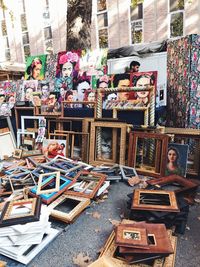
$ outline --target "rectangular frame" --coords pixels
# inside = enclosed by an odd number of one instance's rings
[[[60,220],[66,223],[69,223],[73,221],[86,207],[90,205],[90,199],[76,196],[69,195],[66,193],[65,193],[62,195],[49,205],[48,208],[50,212],[50,216],[51,216],[56,219]],[[59,204],[63,203],[66,199],[73,200],[80,202],[69,212],[65,212],[56,210],[56,208]]]
[[[179,210],[177,202],[175,193],[173,191],[159,190],[138,189],[137,189],[135,189],[134,192],[132,202],[131,209],[136,210],[164,211],[173,212],[178,212],[181,210]],[[168,196],[169,200],[169,205],[159,204],[160,203],[159,199],[151,200],[151,199],[148,201],[156,203],[154,204],[150,204],[140,203],[141,198],[141,194],[147,194],[154,196],[159,195]]]
[[[5,155],[6,156],[11,157],[13,154],[16,148],[16,144],[13,137],[11,132],[7,132],[3,133],[0,133],[0,148],[1,146],[0,153],[0,160],[3,160]],[[6,143],[6,147],[5,145]]]
[[[83,107],[78,106],[80,105],[84,105],[82,106],[87,105],[85,106],[90,105],[94,105],[94,107],[88,107],[86,107],[91,109],[92,108],[94,109],[94,116],[95,118],[96,110],[96,101],[62,101],[61,104],[61,117],[64,117],[64,112],[65,104],[67,104],[71,106],[71,108],[85,108]]]
[[[119,164],[124,165],[125,163],[125,159],[126,139],[126,134],[127,124],[125,123],[112,122],[98,121],[93,121],[95,122],[91,122],[90,137],[90,147],[89,160],[89,164],[94,165],[96,165],[108,162],[109,163],[116,163],[116,156],[117,150],[116,152],[117,134],[117,129],[121,129],[120,143],[119,160]],[[96,139],[97,127],[104,128],[109,128],[113,129],[112,144],[113,151],[112,154],[112,159],[107,159],[97,160],[95,154],[95,150],[97,147],[97,151],[100,147],[101,140],[101,136],[98,136],[96,141]]]
[[[167,157],[167,152],[169,136],[165,134],[155,133],[135,132],[130,132],[129,137],[128,161],[128,166],[133,167],[135,168],[138,174],[146,175],[154,177],[160,177],[164,176],[165,172],[166,163]],[[161,144],[157,144],[157,146],[155,149],[155,171],[151,171],[144,168],[136,168],[136,158],[138,142],[138,138],[145,139],[153,139],[157,140],[161,142]]]
[[[6,202],[0,216],[0,227],[3,227],[18,224],[24,224],[28,222],[38,221],[40,217],[41,203],[41,199],[39,198],[31,198],[27,199],[19,200],[14,200],[10,202]],[[20,213],[17,215],[13,215],[10,219],[9,217],[11,216],[12,210],[15,206],[20,205],[24,206],[22,205],[28,204],[26,203],[31,204],[31,210],[28,214],[24,215],[20,215]]]
[[[138,88],[134,87],[120,88],[111,88],[97,89],[97,100],[96,117],[98,118],[102,118],[102,101],[103,95],[106,94],[116,92],[129,92],[146,91],[150,91],[150,97],[149,116],[151,117],[147,118],[149,119],[145,118],[145,121],[147,124],[154,125],[155,121],[155,98],[154,87],[150,86],[152,87],[144,87]],[[137,110],[136,108],[135,110]],[[139,109],[140,111],[140,108]]]
[[[106,175],[98,173],[85,171],[80,171],[75,177],[73,181],[74,181],[73,185],[68,188],[66,192],[69,196],[70,195],[82,197],[93,199],[97,193],[99,189],[103,184],[106,179]],[[83,188],[82,192],[70,191],[70,189],[74,189],[73,188],[79,180],[84,181],[94,181],[98,182],[96,184],[90,193],[85,193],[86,189],[88,189],[88,183],[85,188]],[[90,185],[90,182],[89,183]]]

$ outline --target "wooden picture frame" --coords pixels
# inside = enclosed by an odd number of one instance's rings
[[[61,104],[61,117],[65,117],[64,111],[65,107],[65,105],[68,105],[68,108],[82,108],[86,107],[91,109],[92,107],[94,110],[94,114],[96,114],[96,101],[62,101]]]
[[[103,101],[102,100],[104,95],[107,94],[111,93],[130,92],[149,91],[150,93],[150,103],[148,107],[149,108],[144,110],[149,110],[149,113],[148,111],[146,112],[144,121],[148,126],[148,124],[153,126],[155,121],[155,87],[153,86],[149,86],[147,87],[143,87],[139,88],[135,87],[117,88],[111,88],[97,89],[97,100],[96,117],[98,118],[102,118]],[[138,107],[138,109],[135,107],[134,111],[135,110],[141,110],[141,107]],[[114,117],[116,117],[116,111],[114,111]],[[149,118],[146,117],[149,115]]]
[[[29,190],[31,190],[29,189],[35,186],[36,186],[36,182],[32,174],[33,173],[30,173],[24,177],[20,178],[13,178],[9,177],[9,181],[11,188],[14,194],[16,192],[22,192],[26,187],[28,191]]]
[[[160,224],[146,223],[141,222],[138,227],[143,227],[145,228],[147,232],[149,245],[149,249],[137,248],[133,248],[120,246],[119,251],[120,253],[131,254],[133,255],[141,253],[142,254],[148,254],[152,255],[156,254],[163,255],[168,255],[174,252],[165,226],[164,224]],[[136,225],[138,224],[133,224],[132,226]]]
[[[66,193],[65,193],[62,195],[49,205],[48,208],[50,212],[50,216],[51,216],[55,219],[62,221],[66,223],[71,223],[86,207],[90,205],[90,199],[76,196],[69,195]],[[66,205],[66,207],[71,200],[72,204],[72,208],[70,211],[66,212],[59,210],[55,209],[61,204]]]
[[[128,247],[143,248],[143,249],[148,246],[147,233],[146,229],[144,228],[135,227],[131,225],[123,224],[121,224],[117,226],[115,230],[115,241],[116,245]]]
[[[183,193],[197,189],[198,185],[198,184],[192,181],[178,175],[171,175],[169,176],[163,177],[158,179],[148,180],[147,181],[148,184],[155,187],[165,189],[165,186],[172,186],[172,189],[168,189],[168,190],[172,190],[177,194]],[[173,186],[175,186],[175,189],[173,189]]]
[[[93,121],[95,122],[91,122],[90,137],[90,147],[89,160],[89,164],[94,165],[100,165],[103,163],[113,163],[111,164],[118,163],[124,166],[125,162],[125,158],[126,140],[126,134],[127,124],[125,123],[114,122],[100,121]],[[108,128],[112,129],[112,154],[111,159],[102,158],[101,145],[101,128]],[[117,160],[117,139],[118,135],[117,132],[118,128],[120,131],[119,152],[119,156]]]
[[[49,162],[49,159],[44,155],[39,155],[37,156],[32,156],[27,158],[31,163],[32,164],[36,167],[41,164],[44,163]]]
[[[20,159],[22,155],[22,149],[15,149],[15,151],[13,153],[13,158]]]
[[[70,152],[66,154],[66,157],[70,156],[70,158],[75,159],[81,160],[87,163],[89,161],[88,156],[89,158],[89,133],[80,132],[68,131],[56,130],[55,129],[54,134],[65,134],[68,136],[68,140],[70,149]],[[81,152],[81,157],[78,158],[74,157],[74,151],[76,136],[80,136],[82,137]],[[49,136],[52,135],[51,133]]]
[[[134,132],[130,132],[129,137],[128,161],[128,166],[135,168],[136,172],[139,174],[155,177],[160,177],[164,176],[165,172],[166,163],[167,157],[167,153],[169,136],[165,134],[156,133]]]
[[[66,192],[69,195],[77,196],[86,198],[93,199],[97,193],[99,189],[103,184],[106,179],[106,175],[98,173],[85,171],[81,171],[75,176],[74,181],[74,183],[69,187],[68,188]]]
[[[135,189],[134,191],[131,209],[136,210],[164,211],[173,212],[178,212],[181,210],[179,210],[177,202],[175,193],[173,191],[159,190],[138,189]]]
[[[64,138],[63,140],[66,141],[65,156],[68,157],[68,153],[69,139],[69,135],[67,134],[61,133],[57,134],[59,133],[49,133],[48,136],[48,140],[55,140],[53,139],[57,140],[56,139],[60,140],[62,139],[58,139],[61,138],[59,137]]]
[[[48,205],[49,204],[55,199],[59,196],[65,191],[66,191],[68,187],[70,187],[74,182],[75,184],[75,179],[73,182],[72,179],[68,177],[60,176],[60,185],[59,190],[58,192],[54,192],[47,194],[41,194],[40,196],[42,200],[42,202]],[[29,191],[29,195],[35,197],[37,196],[37,187],[39,186],[36,186]]]
[[[45,194],[49,194],[54,192],[58,192],[60,187],[60,172],[52,172],[50,173],[40,174],[38,182],[37,190],[36,194],[38,195]],[[47,187],[52,183],[55,178],[55,187],[50,189],[45,189],[46,185]],[[44,180],[42,179],[47,178]]]
[[[41,203],[41,199],[39,198],[30,198],[26,200],[14,200],[10,202],[6,202],[6,203],[2,211],[0,219],[0,227],[3,227],[18,224],[24,224],[28,222],[38,221],[40,217]]]

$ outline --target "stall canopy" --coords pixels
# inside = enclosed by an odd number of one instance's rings
[[[155,53],[162,52],[166,51],[167,47],[167,41],[165,40],[161,42],[154,42],[147,44],[136,45],[126,46],[115,49],[109,49],[108,52],[108,59],[115,58],[127,57],[134,56],[141,56],[144,54],[151,53]]]

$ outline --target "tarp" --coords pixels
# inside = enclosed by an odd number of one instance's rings
[[[141,56],[144,54],[150,53],[154,53],[163,52],[167,50],[167,40],[165,40],[161,42],[154,42],[147,44],[136,45],[126,46],[120,48],[114,49],[109,49],[108,52],[108,59],[115,58],[125,57],[134,56]]]

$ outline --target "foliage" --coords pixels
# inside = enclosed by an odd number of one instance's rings
[[[137,6],[137,5],[142,3],[145,1],[143,0],[131,0],[131,5],[133,8]]]

